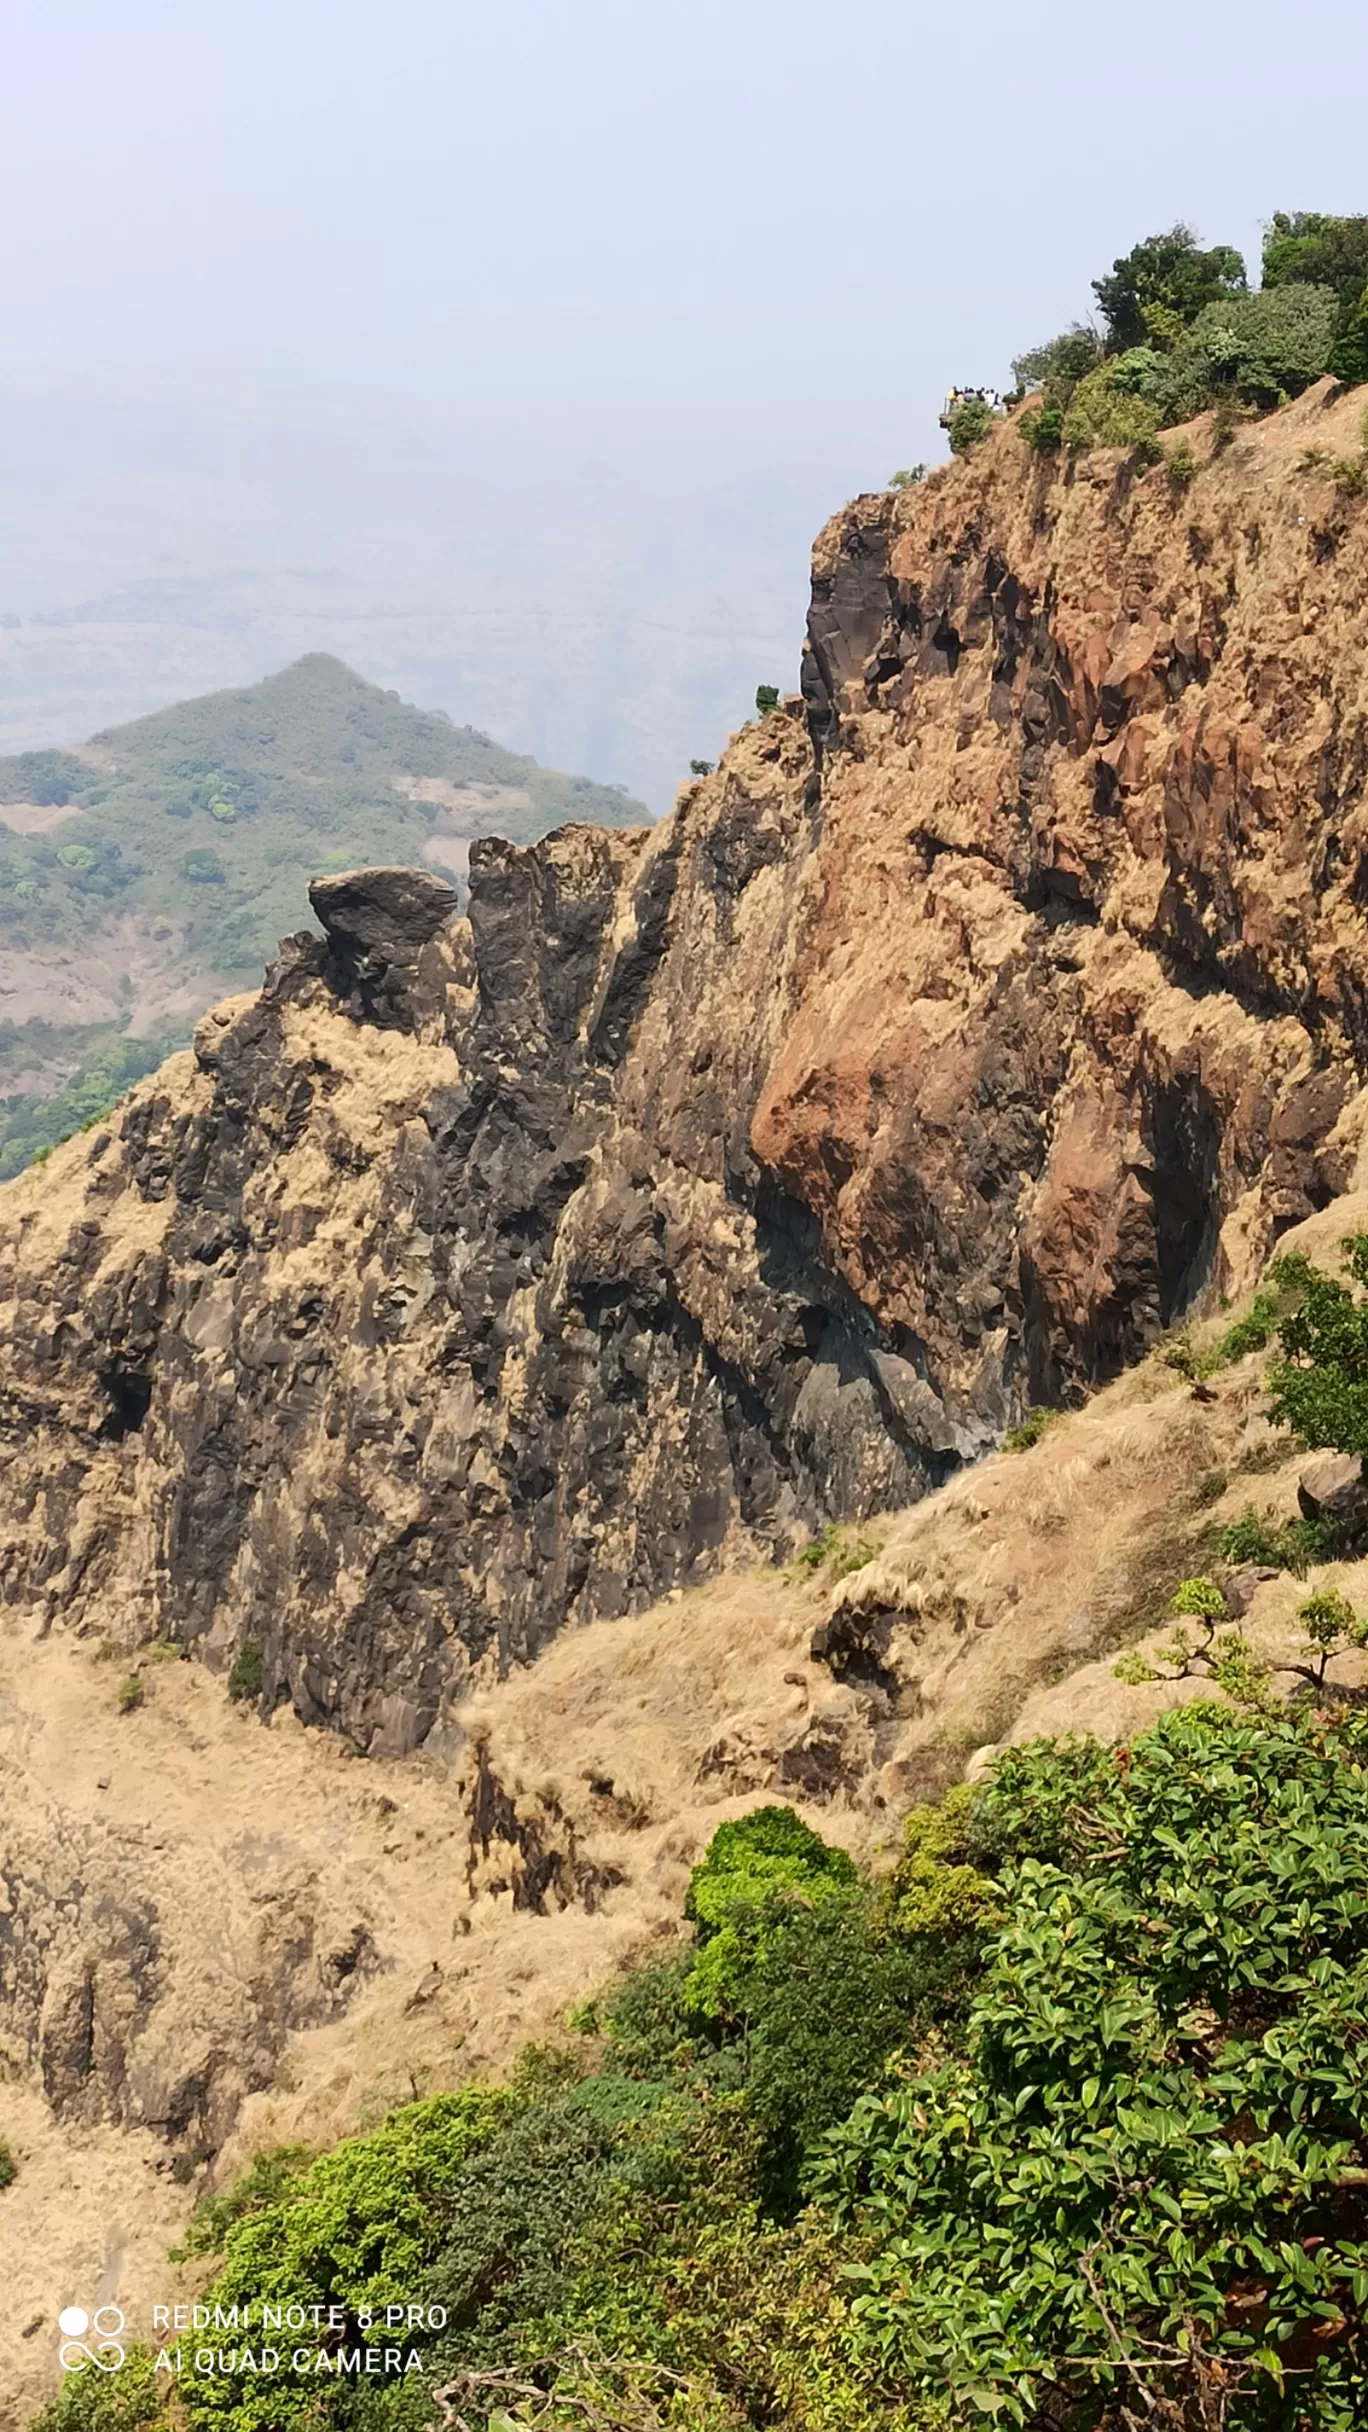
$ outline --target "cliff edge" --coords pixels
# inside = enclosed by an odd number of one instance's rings
[[[1029,1403],[1077,1399],[1189,1310],[1245,1283],[1277,1237],[1347,1185],[1357,1156],[1368,1055],[1368,636],[1363,503],[1337,494],[1307,450],[1342,448],[1362,406],[1324,382],[1216,455],[1197,424],[1192,482],[1103,448],[1063,465],[1033,459],[1013,425],[915,489],[856,500],[818,537],[802,691],[744,732],[658,828],[475,846],[468,918],[430,874],[357,872],[315,890],[327,941],[289,940],[259,996],[231,1002],[107,1124],[0,1193],[4,1598],[30,1624],[180,1642],[260,1696],[382,1755],[441,1740],[452,1703],[574,1622],[622,1614],[740,1554],[787,1549],[813,1523],[907,1503],[984,1450]]]

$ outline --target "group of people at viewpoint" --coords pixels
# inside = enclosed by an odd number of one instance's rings
[[[980,402],[986,404],[996,411],[1003,410],[1003,397],[995,390],[978,387],[963,387],[955,386],[947,393],[941,419],[945,420],[961,405],[968,402]]]

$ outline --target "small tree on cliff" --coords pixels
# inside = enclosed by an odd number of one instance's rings
[[[1107,329],[1107,352],[1123,352],[1151,341],[1170,346],[1206,305],[1246,293],[1247,281],[1243,257],[1229,245],[1202,250],[1191,227],[1179,222],[1170,230],[1147,238],[1114,263],[1111,273],[1092,283]]]
[[[1345,1239],[1343,1265],[1351,1283],[1342,1282],[1317,1270],[1301,1259],[1280,1261],[1274,1270],[1274,1282],[1294,1277],[1300,1291],[1299,1304],[1278,1326],[1282,1357],[1269,1368],[1270,1415],[1309,1446],[1363,1456],[1368,1453],[1368,1298],[1368,1235],[1356,1235]]]

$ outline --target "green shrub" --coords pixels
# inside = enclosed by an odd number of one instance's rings
[[[832,1576],[837,1582],[865,1567],[876,1558],[879,1550],[873,1541],[857,1534],[847,1536],[843,1534],[835,1553],[832,1565]]]
[[[1361,455],[1354,458],[1339,458],[1332,461],[1328,468],[1328,476],[1341,497],[1353,500],[1363,495],[1368,488],[1368,456]]]
[[[692,759],[689,764],[691,774],[697,777],[705,777],[713,773],[714,763],[708,760],[700,759]]]
[[[224,884],[228,873],[218,855],[210,848],[197,848],[185,853],[179,865],[182,877],[194,884]]]
[[[948,439],[952,454],[958,457],[966,456],[987,437],[995,422],[1001,418],[986,398],[969,396],[958,400],[950,410],[947,423]]]
[[[789,1807],[769,1806],[719,1827],[702,1859],[691,1872],[684,1915],[696,1925],[698,1948],[685,1985],[685,2002],[703,2015],[726,2016],[735,2006],[737,1980],[755,1965],[757,1949],[773,1926],[775,1900],[796,1899],[814,1910],[845,1895],[860,1879],[848,1854],[825,1843]]]
[[[1226,1364],[1267,1347],[1273,1336],[1281,1310],[1280,1294],[1270,1289],[1260,1289],[1256,1294],[1246,1315],[1232,1324],[1220,1337],[1215,1347],[1217,1363]]]
[[[938,1806],[916,1805],[905,1818],[900,1857],[883,1890],[892,1929],[902,1936],[977,1937],[995,1927],[1002,1915],[996,1883],[974,1863],[976,1847],[973,1826],[977,1795],[971,1785],[959,1784],[948,1790]]]
[[[1297,1711],[1246,1716],[1200,1705],[1171,1713],[1121,1752],[1089,1743],[1008,1751],[984,1797],[1013,1850],[1001,1882],[1009,1917],[988,1953],[963,2056],[860,2100],[830,2140],[818,2186],[842,2226],[870,2246],[855,2266],[856,2317],[871,2356],[912,2395],[949,2402],[953,2420],[1028,2425],[1057,2393],[1079,2423],[1135,2395],[1148,2422],[1353,2432],[1368,2371],[1368,2207],[1359,2160],[1368,2131],[1368,1906],[1357,1893],[1368,1869],[1368,1727]],[[1223,2419],[1200,2412],[1220,2395]]]
[[[926,464],[920,463],[912,467],[902,469],[891,475],[887,486],[891,489],[900,490],[919,485],[926,477],[928,469]]]
[[[1115,364],[1106,361],[1084,379],[1074,391],[1063,418],[1062,438],[1069,447],[1108,446],[1130,447],[1155,438],[1161,424],[1161,410],[1153,399],[1127,383],[1118,384]]]
[[[1237,1520],[1223,1528],[1219,1541],[1220,1558],[1232,1564],[1249,1564],[1280,1569],[1302,1576],[1312,1564],[1330,1559],[1334,1547],[1333,1533],[1324,1522],[1295,1517],[1279,1523],[1271,1512],[1257,1513],[1250,1504]]]
[[[283,2145],[255,2154],[246,2172],[222,2195],[206,2195],[195,2204],[182,2245],[172,2251],[172,2259],[178,2261],[194,2255],[222,2253],[228,2232],[237,2221],[278,2202],[294,2190],[312,2158],[308,2148],[300,2145]]]
[[[227,1678],[227,1691],[230,1698],[236,1700],[256,1699],[261,1695],[264,1681],[264,1646],[261,1640],[250,1637],[243,1641],[236,1654]]]
[[[279,2195],[236,2218],[226,2229],[222,2263],[207,2295],[210,2304],[252,2303],[257,2320],[261,2304],[338,2306],[355,2345],[359,2310],[409,2302],[440,2246],[450,2199],[468,2157],[490,2142],[517,2102],[510,2094],[474,2087],[404,2107],[368,2136],[348,2139],[288,2182]],[[177,2388],[190,2432],[285,2432],[317,2423],[317,2379],[285,2369],[266,2378],[249,2371],[203,2376],[188,2365]]]
[[[1058,451],[1063,439],[1064,409],[1060,404],[1048,403],[1022,416],[1019,428],[1022,436],[1032,451],[1038,454],[1047,455]]]
[[[755,706],[758,717],[762,720],[771,714],[778,706],[780,695],[777,686],[762,684],[757,686],[755,697]]]
[[[1006,1430],[1002,1439],[1003,1450],[1015,1452],[1030,1449],[1039,1441],[1047,1429],[1060,1416],[1058,1412],[1043,1406],[1033,1406],[1020,1422]]]
[[[1136,1648],[1126,1651],[1113,1666],[1113,1676],[1131,1686],[1165,1679],[1207,1679],[1237,1703],[1250,1706],[1262,1705],[1267,1695],[1270,1675],[1267,1667],[1257,1660],[1241,1634],[1233,1629],[1220,1630],[1218,1625],[1228,1618],[1224,1596],[1216,1583],[1201,1575],[1182,1582],[1171,1601],[1173,1613],[1198,1623],[1195,1638],[1179,1627],[1150,1663]]]
[[[1338,306],[1329,288],[1296,285],[1240,297],[1206,307],[1171,352],[1157,387],[1168,420],[1183,420],[1222,395],[1263,410],[1299,393],[1326,370],[1335,334]]]
[[[1342,1265],[1351,1282],[1346,1284],[1298,1261],[1299,1305],[1278,1325],[1282,1357],[1271,1365],[1268,1376],[1271,1414],[1275,1422],[1289,1428],[1302,1444],[1362,1455],[1368,1452],[1368,1299],[1368,1235],[1345,1239]]]
[[[1348,386],[1356,386],[1368,381],[1368,284],[1366,284],[1355,306],[1345,314],[1327,365],[1334,377]]]
[[[139,1709],[145,1702],[145,1686],[137,1673],[127,1676],[120,1684],[116,1699],[118,1710],[121,1714],[129,1714]]]
[[[794,1557],[795,1564],[800,1570],[811,1573],[817,1571],[835,1552],[840,1541],[841,1532],[838,1524],[832,1522],[826,1524],[812,1536]]]
[[[1170,482],[1175,492],[1180,494],[1186,492],[1195,478],[1198,470],[1197,462],[1190,443],[1186,440],[1178,440],[1168,451],[1165,459]]]
[[[1324,1689],[1329,1664],[1344,1653],[1362,1651],[1368,1644],[1368,1625],[1337,1590],[1317,1590],[1298,1607],[1297,1618],[1303,1623],[1308,1638],[1303,1661],[1294,1667],[1315,1691]]]
[[[864,1567],[875,1558],[879,1550],[874,1542],[858,1534],[852,1534],[834,1522],[824,1525],[793,1557],[794,1565],[800,1572],[813,1574],[829,1563],[833,1580],[839,1580]]]
[[[172,2432],[172,2418],[167,2411],[165,2375],[159,2385],[151,2353],[137,2345],[125,2349],[123,2367],[112,2373],[87,2369],[66,2376],[54,2398],[29,2422],[29,2432]]]
[[[8,2141],[0,2136],[0,2190],[7,2188],[13,2183],[18,2174],[18,2165]]]

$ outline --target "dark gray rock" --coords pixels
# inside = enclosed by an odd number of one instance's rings
[[[309,889],[310,902],[334,949],[352,960],[415,966],[422,949],[458,911],[457,891],[433,873],[418,869],[372,868],[315,878]]]

